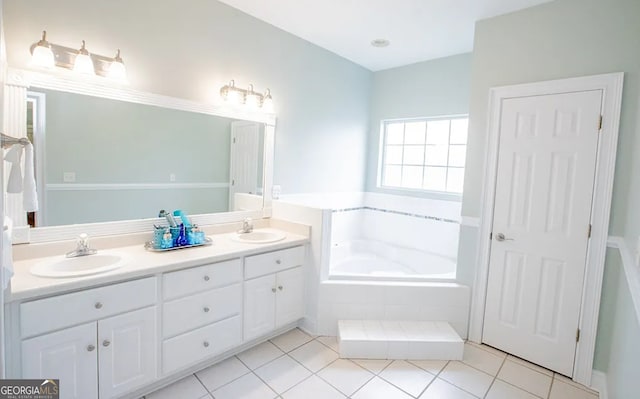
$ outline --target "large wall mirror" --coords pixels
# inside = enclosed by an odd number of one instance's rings
[[[263,216],[270,205],[270,187],[273,157],[274,120],[272,116],[255,115],[124,89],[98,87],[92,82],[73,82],[64,78],[14,70],[23,84],[6,86],[22,95],[8,99],[11,114],[24,116],[19,136],[27,136],[34,145],[36,181],[40,206],[38,212],[25,214],[17,200],[8,195],[8,215],[20,225],[30,228],[32,238],[40,229],[58,226],[124,221],[152,220],[158,217],[159,211],[181,209],[191,215],[235,214],[240,218],[251,212]]]

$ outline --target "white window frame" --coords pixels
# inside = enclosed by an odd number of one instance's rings
[[[439,199],[446,199],[450,200],[461,201],[463,194],[454,192],[423,189],[389,186],[383,185],[384,161],[386,141],[386,131],[385,127],[387,124],[400,122],[407,123],[425,121],[425,122],[442,120],[469,119],[469,114],[455,114],[453,115],[446,115],[430,117],[398,118],[380,120],[380,127],[378,160],[377,177],[377,188],[388,191],[405,192],[409,192],[425,194],[436,197]],[[468,148],[468,134],[467,141],[464,145]],[[448,161],[445,168],[449,169]],[[460,169],[466,169],[466,164]],[[459,167],[451,167],[454,168],[461,168]]]

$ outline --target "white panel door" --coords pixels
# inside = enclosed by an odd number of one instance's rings
[[[258,180],[258,170],[260,131],[259,123],[242,121],[243,122],[231,122],[230,176],[229,203],[229,210],[236,210],[234,206],[234,197],[236,193],[244,193],[257,194]]]
[[[59,379],[60,399],[98,399],[98,366],[96,342],[96,322],[90,323],[29,339],[22,341],[22,378],[33,379]]]
[[[262,335],[273,330],[275,326],[276,280],[275,274],[265,276],[245,281],[244,290],[244,340],[247,341]]]
[[[278,273],[276,278],[277,282],[276,311],[276,321],[275,319],[276,328],[297,320],[304,316],[304,278],[303,267],[297,267],[292,269],[284,271]]]
[[[587,250],[595,172],[602,93],[598,90],[554,95],[513,98],[502,101],[499,150],[491,250],[483,335],[483,342],[568,376],[572,376]]]
[[[157,354],[158,350],[157,337],[156,307],[154,306],[105,319],[98,322],[100,393],[100,398],[113,398],[153,381],[157,375]]]

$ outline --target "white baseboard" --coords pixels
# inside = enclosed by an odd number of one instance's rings
[[[607,382],[606,374],[604,372],[593,370],[591,380],[591,388],[599,393],[599,399],[608,399]]]

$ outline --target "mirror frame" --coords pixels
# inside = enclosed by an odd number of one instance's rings
[[[238,222],[248,217],[259,219],[271,217],[275,131],[276,115],[262,112],[252,112],[232,106],[219,106],[131,89],[100,77],[84,77],[80,79],[69,71],[59,71],[49,74],[26,70],[9,68],[4,88],[4,99],[6,114],[4,127],[9,134],[19,132],[18,136],[26,135],[27,92],[29,88],[36,88],[60,91],[153,106],[242,120],[246,120],[265,124],[262,209],[253,211],[233,211],[189,216],[193,222],[203,226],[224,223]],[[72,239],[82,232],[93,236],[102,236],[148,232],[152,231],[153,225],[164,219],[157,218],[140,219],[44,227],[14,226],[13,233],[13,244],[46,242]],[[5,202],[5,214],[15,219],[14,214],[20,217],[23,212],[21,201],[9,201]],[[6,191],[3,177],[3,196]]]

